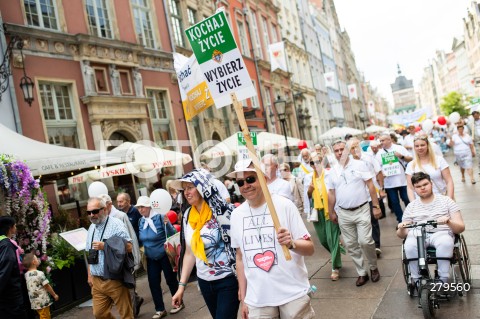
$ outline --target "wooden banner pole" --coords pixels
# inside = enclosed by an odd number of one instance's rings
[[[260,163],[255,150],[245,118],[243,111],[243,107],[236,97],[236,93],[231,93],[231,97],[239,122],[246,144],[250,157],[252,160],[258,177],[264,176],[264,175],[260,167]],[[268,189],[265,178],[258,178],[260,185],[268,206],[276,232],[278,233],[278,230],[281,226],[272,200],[271,195]],[[291,260],[290,250],[284,245],[282,245],[282,249],[286,260]]]

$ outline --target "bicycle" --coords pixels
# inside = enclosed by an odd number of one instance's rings
[[[406,259],[404,245],[402,243],[402,269],[405,281],[407,285],[407,291],[411,298],[416,296],[416,291],[419,298],[419,305],[422,309],[424,318],[435,318],[435,313],[440,307],[440,300],[450,300],[450,294],[442,294],[441,289],[454,292],[462,297],[471,288],[471,272],[470,259],[464,237],[460,234],[455,236],[453,256],[450,258],[436,256],[436,251],[434,247],[425,247],[426,229],[427,226],[437,227],[437,221],[431,220],[423,223],[415,223],[404,225],[404,228],[420,229],[420,234],[417,238],[417,242],[418,258]],[[438,269],[437,260],[450,260],[451,278],[453,282],[449,284],[440,280],[438,273]],[[420,277],[418,284],[411,277],[410,271],[408,266],[410,261],[418,261]],[[435,264],[434,276],[431,275],[429,264]],[[459,277],[456,268],[458,268],[462,279],[462,283],[458,283]]]

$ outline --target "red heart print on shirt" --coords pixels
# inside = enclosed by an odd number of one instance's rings
[[[253,261],[254,259],[254,264],[259,268],[267,272],[270,270],[274,263],[275,259],[275,254],[270,250],[268,250],[263,253],[258,253],[254,256]]]

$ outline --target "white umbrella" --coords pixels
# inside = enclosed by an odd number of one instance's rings
[[[285,136],[283,135],[275,134],[267,132],[261,132],[257,134],[257,149],[260,151],[264,151],[274,149],[284,148],[288,143],[288,146],[297,146],[300,141],[300,139],[295,138],[287,136],[287,141],[285,141]],[[202,154],[202,156],[209,158],[213,158],[225,156],[231,156],[237,153],[238,145],[238,141],[237,132],[223,141],[217,144]]]
[[[75,184],[84,182],[87,180],[97,180],[110,177],[132,174],[156,172],[161,168],[182,165],[192,161],[190,155],[163,149],[152,145],[145,145],[136,143],[126,142],[111,151],[106,152],[108,157],[116,158],[124,163],[112,166],[103,167],[89,171],[68,178],[69,184]]]
[[[375,125],[371,125],[365,129],[365,132],[370,133],[382,132],[388,130],[388,128],[380,126]]]
[[[320,139],[329,139],[344,138],[347,134],[351,134],[353,136],[362,134],[362,131],[353,128],[347,127],[334,127],[319,136]]]

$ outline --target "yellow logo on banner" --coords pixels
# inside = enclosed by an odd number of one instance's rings
[[[191,90],[187,92],[187,99],[182,102],[183,107],[186,120],[190,120],[194,117],[214,104],[214,100],[212,99],[207,85],[205,81],[203,81]]]

